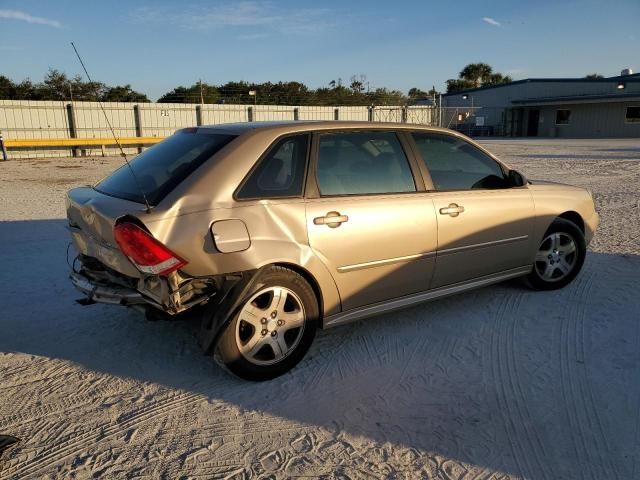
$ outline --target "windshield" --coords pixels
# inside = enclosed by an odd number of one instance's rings
[[[142,191],[151,205],[156,205],[181,182],[233,139],[235,135],[209,133],[205,130],[193,129],[180,130],[165,140],[146,150],[130,161],[131,171],[126,164],[95,185],[95,190],[113,196],[137,202],[144,203]],[[136,174],[134,179],[131,170]]]

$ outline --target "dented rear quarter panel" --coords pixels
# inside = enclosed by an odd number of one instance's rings
[[[340,298],[334,280],[325,266],[312,251],[308,243],[305,216],[305,202],[301,199],[283,201],[262,200],[245,204],[241,203],[231,208],[218,208],[155,221],[147,224],[152,234],[176,253],[190,262],[182,269],[191,276],[207,276],[253,270],[269,264],[287,264],[304,269],[316,280],[321,294],[324,314],[329,315],[340,311]],[[230,253],[222,253],[217,249],[210,227],[214,222],[228,219],[239,219],[246,225],[250,240],[250,245],[246,250]]]

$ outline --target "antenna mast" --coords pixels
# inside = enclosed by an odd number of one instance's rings
[[[96,90],[96,100],[100,107],[105,118],[107,124],[126,164],[127,165],[134,180],[143,198],[146,208],[147,213],[151,213],[151,207],[135,173],[128,160],[125,152],[117,137]],[[78,52],[73,42],[70,43],[90,83],[94,83],[90,76],[79,53]]]

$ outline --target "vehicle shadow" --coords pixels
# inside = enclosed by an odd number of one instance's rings
[[[584,271],[567,289],[551,292],[532,292],[513,281],[319,333],[309,354],[294,371],[270,382],[259,384],[241,381],[223,371],[208,357],[203,356],[195,335],[196,322],[147,322],[138,314],[121,308],[98,305],[83,307],[73,301],[79,297],[67,279],[65,220],[0,222],[0,287],[4,294],[0,325],[0,352],[17,352],[72,362],[90,370],[198,394],[213,404],[231,404],[249,415],[269,415],[333,432],[361,436],[377,444],[389,443],[454,460],[458,469],[474,465],[482,469],[535,478],[632,477],[633,457],[627,450],[635,444],[637,400],[640,396],[638,342],[640,303],[637,293],[640,256],[589,253]],[[202,427],[202,437],[217,435],[215,419]]]

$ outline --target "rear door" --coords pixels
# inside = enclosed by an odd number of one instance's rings
[[[422,179],[417,173],[417,166],[407,154],[400,137],[394,131],[347,131],[316,134],[306,205],[307,226],[310,246],[332,273],[340,293],[343,310],[349,309],[421,291],[427,289],[433,272],[437,234],[433,202],[424,191]]]
[[[420,156],[429,173],[434,189],[432,194],[438,225],[438,249],[435,271],[431,287],[435,288],[528,265],[532,246],[532,236],[535,213],[532,197],[527,186],[512,187],[502,166],[479,148],[459,137],[440,133],[416,132],[412,136]]]

